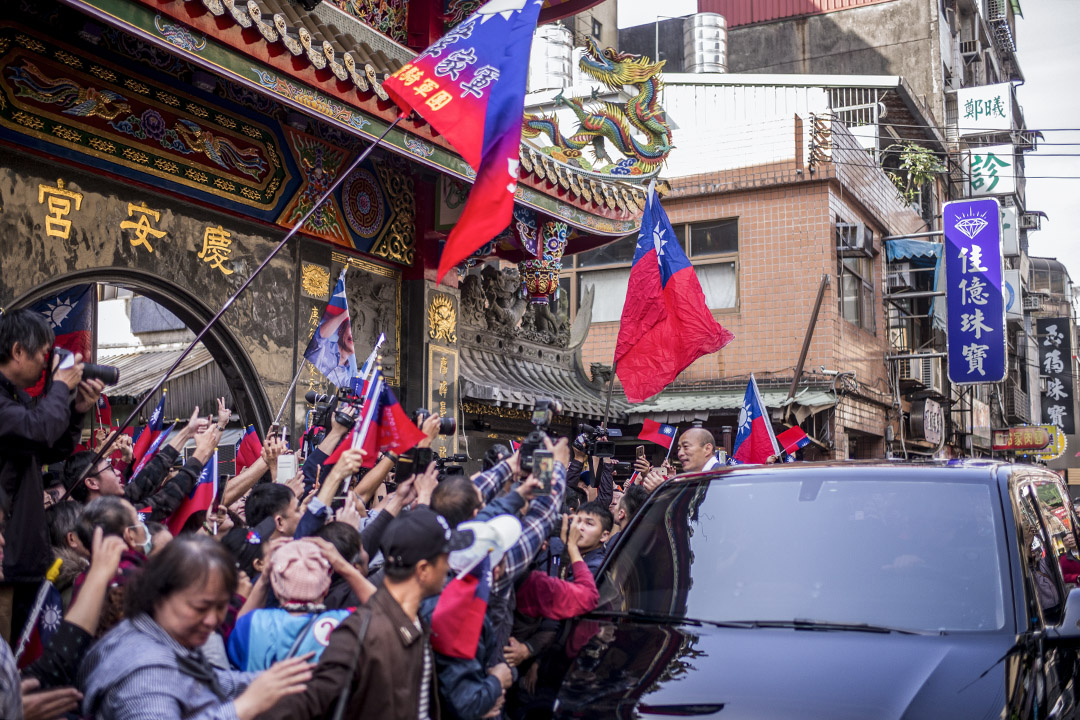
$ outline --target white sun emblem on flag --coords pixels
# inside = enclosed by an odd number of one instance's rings
[[[744,403],[743,407],[741,407],[739,417],[739,433],[741,434],[744,430],[748,431],[751,423],[751,415],[752,411],[749,403]]]
[[[62,300],[58,299],[47,305],[46,309],[42,314],[50,323],[53,329],[59,328],[68,316],[74,309],[74,304],[68,299]]]
[[[59,626],[61,619],[61,615],[60,608],[55,605],[50,604],[43,609],[41,615],[41,622],[43,628],[50,632],[55,632]]]
[[[161,413],[160,408],[155,408],[150,419],[151,424],[155,423],[159,420]]]
[[[481,17],[481,23],[485,23],[490,19],[496,15],[501,15],[504,20],[510,20],[513,14],[522,11],[528,3],[529,0],[491,0],[476,11]],[[542,4],[544,0],[535,0],[535,4]]]
[[[666,228],[662,228],[660,223],[658,221],[653,232],[653,244],[657,254],[658,259],[664,255],[664,247],[669,241],[663,238],[666,232]]]

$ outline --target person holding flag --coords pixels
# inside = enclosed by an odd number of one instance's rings
[[[542,4],[536,0],[493,0],[485,4],[439,40],[384,81],[383,88],[403,112],[415,111],[456,149],[477,174],[462,215],[448,237],[439,264],[437,279],[440,283],[447,273],[511,224],[517,180],[527,74],[532,41]]]
[[[136,465],[136,473],[143,459],[147,454],[156,439],[160,436],[163,426],[164,406],[167,390],[162,390],[162,396],[151,415],[147,424],[135,439],[133,445],[133,461]]]
[[[775,461],[781,452],[770,422],[767,409],[762,399],[754,376],[751,374],[739,416],[739,425],[732,455],[733,459],[739,463],[747,463],[762,464]]]
[[[185,427],[173,433],[170,439],[141,472],[126,485],[122,484],[120,475],[108,458],[102,458],[80,484],[74,484],[94,459],[95,453],[88,451],[75,454],[65,462],[63,477],[73,499],[85,504],[100,496],[122,497],[130,502],[147,521],[162,522],[176,511],[193,490],[221,437],[220,422],[207,427],[200,421],[197,406],[191,419]],[[182,467],[172,475],[168,476],[182,449],[193,436],[195,440],[195,450]]]
[[[784,452],[786,461],[789,462],[795,461],[795,452],[810,444],[810,439],[805,432],[799,426],[795,426],[776,435],[776,440]]]
[[[339,277],[321,320],[304,352],[304,358],[311,363],[333,384],[340,387],[348,386],[353,377],[357,374],[357,364],[345,286],[345,273],[344,268]]]
[[[735,337],[713,318],[696,275],[658,199],[654,183],[649,187],[649,195],[633,260],[614,356],[616,371],[629,402],[641,402],[664,389],[687,367],[701,356],[717,352]]]

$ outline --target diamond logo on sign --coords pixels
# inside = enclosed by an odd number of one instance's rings
[[[1006,372],[1005,304],[1003,292],[1003,257],[999,202],[993,198],[946,203],[943,216],[947,319],[948,373],[950,381],[957,384],[995,383],[1004,379]]]
[[[974,239],[988,224],[984,217],[967,217],[959,219],[955,224],[955,228],[965,235],[970,239]]]

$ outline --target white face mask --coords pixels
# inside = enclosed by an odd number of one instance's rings
[[[143,534],[145,539],[139,546],[145,555],[149,556],[153,546],[151,533],[143,521],[140,520],[130,528],[141,528]]]

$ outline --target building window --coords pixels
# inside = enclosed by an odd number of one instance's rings
[[[845,257],[840,259],[838,271],[839,277],[840,311],[844,319],[872,333],[876,333],[873,276],[873,260],[869,257]]]
[[[694,224],[673,224],[675,239],[691,259],[709,308],[716,310],[732,310],[738,306],[738,222],[737,217]],[[594,289],[592,316],[593,322],[616,322],[620,320],[627,290],[632,262],[638,238],[634,235],[623,238],[606,246],[568,258],[564,262],[561,287],[568,291],[572,299],[571,308],[575,316],[581,300],[588,288]]]
[[[591,33],[594,39],[599,40],[601,39],[602,31],[602,23],[593,17],[591,20]]]

